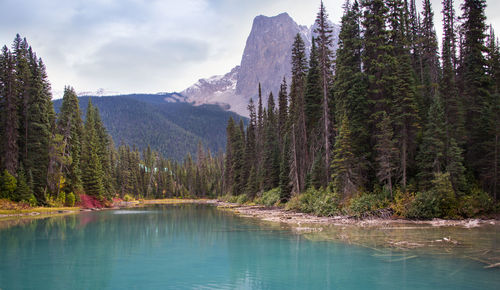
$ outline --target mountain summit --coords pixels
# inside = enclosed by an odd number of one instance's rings
[[[227,110],[232,111],[244,116],[248,116],[247,106],[251,97],[255,102],[258,94],[258,83],[262,84],[263,101],[267,105],[267,97],[270,91],[276,96],[284,76],[290,84],[291,66],[291,49],[295,36],[299,33],[302,37],[309,52],[311,44],[311,38],[314,34],[314,25],[308,27],[299,25],[286,13],[282,13],[272,17],[260,15],[254,18],[252,28],[247,39],[240,66],[234,67],[228,74],[202,79],[180,93],[190,102],[196,105],[209,104],[216,104]],[[336,51],[339,30],[339,26],[332,24],[334,49]]]

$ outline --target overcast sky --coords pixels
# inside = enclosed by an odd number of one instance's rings
[[[246,39],[250,31],[253,18],[258,15],[273,16],[285,11],[299,24],[308,26],[313,23],[319,6],[319,1],[303,0],[100,0],[0,0],[0,45],[11,45],[16,33],[27,38],[29,43],[46,64],[55,97],[59,96],[65,85],[72,85],[78,92],[103,90],[110,92],[129,93],[140,92],[149,93],[181,91],[201,78],[226,73],[240,62]],[[332,21],[338,23],[342,14],[342,6],[345,0],[323,0]],[[487,15],[489,21],[500,31],[499,1],[488,0]],[[441,29],[441,0],[432,0],[438,34]],[[421,10],[421,0],[416,0]],[[457,7],[462,1],[456,0]]]

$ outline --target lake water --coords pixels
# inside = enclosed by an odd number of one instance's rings
[[[482,263],[454,255],[416,254],[410,251],[386,250],[381,254],[370,248],[339,242],[311,238],[306,235],[294,233],[288,226],[265,223],[252,219],[239,217],[211,206],[187,204],[149,207],[138,209],[92,212],[82,214],[25,221],[15,226],[4,226],[0,231],[0,289],[360,289],[500,289],[500,272],[499,268],[485,269]],[[498,248],[495,244],[491,251],[498,252]]]

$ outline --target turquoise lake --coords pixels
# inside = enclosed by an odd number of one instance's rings
[[[498,268],[487,269],[479,262],[449,255],[421,254],[410,259],[404,257],[412,252],[394,252],[394,256],[378,256],[369,248],[331,241],[314,241],[301,234],[294,233],[288,226],[264,223],[254,219],[244,218],[208,205],[185,204],[156,206],[135,209],[89,212],[73,215],[25,221],[21,224],[0,228],[0,289],[358,289],[500,289],[500,272]]]

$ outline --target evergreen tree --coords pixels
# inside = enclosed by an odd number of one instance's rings
[[[82,156],[82,180],[85,193],[99,198],[103,198],[105,193],[103,182],[104,174],[102,170],[101,162],[99,156],[99,138],[96,131],[95,114],[94,108],[89,97],[89,99],[85,121],[84,134],[84,140]]]
[[[373,137],[376,130],[376,125],[382,121],[383,115],[388,113],[392,103],[392,94],[394,91],[393,86],[395,82],[394,73],[396,61],[394,57],[393,46],[389,42],[389,34],[386,27],[389,9],[382,0],[368,0],[361,3],[365,9],[362,24],[364,28],[363,55],[362,55],[364,71],[367,75],[368,81],[368,92],[367,90],[368,103],[371,108],[370,116],[371,124],[370,133]]]
[[[17,186],[15,191],[15,195],[13,199],[15,201],[29,201],[33,194],[30,187],[29,187],[25,172],[23,166],[21,165],[18,171],[17,178]]]
[[[235,128],[235,132],[233,136],[233,140],[231,142],[233,156],[232,157],[233,184],[233,195],[239,195],[245,193],[246,180],[244,180],[243,172],[245,160],[244,161],[245,143],[245,133],[243,127],[243,122],[244,121],[240,120],[239,126]]]
[[[277,122],[276,118],[274,98],[271,92],[268,98],[267,113],[266,121],[264,126],[265,130],[264,161],[264,190],[269,190],[278,186],[279,185],[280,163],[279,159],[280,155],[277,132]]]
[[[57,122],[57,132],[63,136],[65,145],[64,154],[70,156],[72,162],[66,167],[62,168],[62,170],[66,179],[66,189],[67,193],[72,192],[80,192],[82,188],[80,160],[82,149],[83,125],[77,95],[72,87],[65,87],[62,104],[61,107]]]
[[[278,141],[280,145],[280,149],[282,147],[283,139],[283,138],[286,133],[288,129],[287,127],[288,125],[288,99],[286,79],[284,77],[282,83],[280,86],[280,90],[278,96]]]
[[[456,194],[464,192],[466,183],[465,176],[465,168],[463,164],[463,151],[455,140],[454,138],[450,138],[447,145],[446,160],[446,170],[450,175],[450,179],[453,188]]]
[[[492,28],[490,28],[490,34],[488,39],[487,68],[487,72],[491,79],[490,86],[490,98],[484,111],[488,114],[483,116],[482,123],[486,124],[485,137],[481,144],[482,150],[486,153],[484,166],[487,166],[481,172],[481,178],[484,186],[489,193],[497,200],[497,194],[500,189],[500,107],[500,50],[497,39]]]
[[[329,174],[330,162],[330,152],[331,148],[330,143],[331,125],[330,112],[329,95],[333,73],[332,72],[332,66],[333,54],[331,50],[332,40],[332,30],[328,21],[328,16],[322,0],[321,2],[320,9],[315,20],[316,27],[315,31],[317,34],[318,56],[318,60],[320,75],[320,80],[322,92],[322,115],[321,119],[322,125],[322,138],[324,157],[326,178],[323,184],[325,187],[328,183],[330,178]]]
[[[24,147],[26,148],[27,152],[22,162],[26,170],[32,171],[35,195],[39,201],[44,201],[43,191],[46,192],[47,180],[47,169],[49,166],[49,152],[52,133],[54,126],[55,115],[51,99],[50,85],[47,79],[45,67],[41,59],[37,58],[30,48],[28,52],[29,62],[31,70],[31,78],[29,88],[29,97],[26,128],[28,133]]]
[[[19,134],[18,130],[19,126],[18,111],[17,112],[18,104],[17,92],[18,88],[15,75],[16,69],[13,55],[4,45],[0,59],[0,112],[1,110],[0,119],[1,128],[0,135],[2,139],[0,149],[1,149],[0,168],[6,169],[12,175],[16,173],[18,166],[18,159],[19,151],[18,142]]]
[[[455,63],[456,65],[456,50],[455,27],[455,12],[453,6],[453,0],[443,0],[443,28],[442,63],[443,66],[439,92],[442,98],[444,107],[447,132],[447,136],[450,138],[454,138],[459,144],[463,144],[465,140],[464,108],[457,89]]]
[[[307,71],[307,63],[305,49],[305,45],[300,35],[301,34],[297,34],[292,45],[292,74],[290,90],[290,103],[289,114],[291,138],[291,173],[293,184],[293,192],[301,192],[305,187],[305,176],[309,167],[308,144],[306,126],[305,122],[304,101],[305,84]],[[310,151],[315,153],[315,150]]]
[[[224,191],[228,193],[232,194],[234,185],[233,181],[234,179],[233,159],[234,154],[233,149],[234,148],[233,143],[235,139],[236,130],[234,120],[231,116],[228,121],[226,132],[227,138],[226,149],[224,179]]]
[[[346,4],[339,36],[339,48],[337,49],[336,70],[333,86],[337,121],[339,125],[344,117],[349,120],[350,125],[348,129],[351,130],[351,145],[354,154],[359,157],[358,162],[358,166],[362,171],[366,171],[369,151],[369,137],[367,125],[368,108],[366,97],[366,77],[362,71],[361,58],[362,41],[360,33],[359,21],[360,13],[358,3],[356,0],[352,5]],[[359,172],[363,176],[366,172]]]
[[[246,189],[245,191],[249,197],[253,197],[258,191],[257,185],[257,175],[256,171],[257,163],[256,140],[256,133],[255,135],[257,121],[256,118],[255,106],[251,98],[248,107],[250,119],[247,127],[245,153],[245,166],[247,169],[248,173]]]
[[[384,110],[381,114],[381,121],[377,125],[377,132],[375,136],[376,142],[375,149],[376,155],[375,160],[377,164],[377,172],[376,174],[380,182],[384,184],[388,189],[392,197],[393,189],[393,178],[396,167],[395,165],[397,157],[397,151],[393,137],[393,131],[389,115]]]
[[[4,169],[2,174],[0,176],[0,198],[14,199],[12,198],[14,198],[17,187],[17,181],[15,177],[8,172],[8,170]]]
[[[332,175],[334,190],[344,197],[350,197],[358,191],[362,184],[361,180],[362,178],[360,172],[359,157],[355,156],[353,145],[353,139],[348,118],[345,114],[340,123],[339,131],[334,145],[332,165]]]
[[[103,184],[106,194],[110,194],[115,190],[112,188],[111,177],[111,172],[110,157],[109,153],[111,149],[110,147],[111,139],[104,126],[101,120],[100,114],[98,108],[94,106],[93,114],[94,124],[97,137],[97,145],[98,143],[97,153],[101,166],[103,174]]]
[[[466,156],[466,161],[472,168],[476,176],[481,176],[492,168],[488,166],[489,160],[483,146],[476,146],[487,139],[488,131],[485,116],[488,116],[488,102],[490,98],[489,87],[490,79],[486,72],[487,63],[484,54],[487,50],[485,45],[486,31],[485,16],[484,11],[486,4],[486,0],[465,0],[462,6],[464,20],[462,27],[465,36],[462,51],[463,59],[461,65],[461,80],[463,83],[463,91],[461,92],[464,98],[464,104],[467,109],[466,114],[467,145]]]
[[[290,153],[291,155],[290,146],[290,141],[289,134],[285,134],[283,138],[283,149],[281,154],[280,167],[279,183],[280,193],[280,198],[283,203],[289,200],[293,188],[292,183],[290,177]]]
[[[316,46],[316,41],[313,36],[312,41],[311,40],[312,45],[309,57],[309,66],[307,74],[305,93],[304,101],[305,119],[308,140],[311,143],[314,139],[318,144],[319,140],[315,140],[320,131],[321,127],[320,124],[322,100],[322,92],[318,59],[318,52]],[[316,144],[311,146],[316,147]]]
[[[417,161],[419,171],[418,178],[421,189],[426,190],[431,188],[434,175],[440,173],[444,170],[446,162],[446,139],[444,110],[440,98],[436,97],[428,112],[427,123],[424,130]]]
[[[394,81],[393,104],[393,118],[395,127],[397,131],[396,138],[398,142],[400,161],[401,183],[403,190],[406,187],[408,178],[408,168],[414,154],[416,148],[414,141],[418,127],[418,112],[416,98],[416,87],[414,74],[411,62],[410,45],[407,36],[407,17],[405,16],[403,4],[400,0],[391,2],[391,29],[392,40],[391,40],[395,55],[394,57],[397,64],[394,71],[395,75],[393,77]]]
[[[421,113],[421,118],[425,121],[426,115],[426,111],[430,106],[439,84],[440,74],[440,67],[438,53],[438,43],[433,21],[434,17],[434,13],[433,13],[430,0],[424,0],[423,4],[422,21],[420,37],[421,45],[420,43],[421,51],[421,61],[420,76],[422,88],[421,99],[419,103],[419,110]]]

